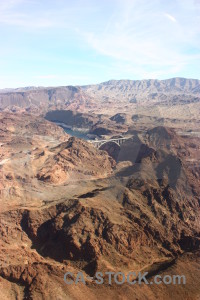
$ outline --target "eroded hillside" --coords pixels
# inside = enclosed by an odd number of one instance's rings
[[[116,156],[108,156],[109,149],[99,150],[87,142],[74,138],[69,138],[61,128],[41,118],[20,114],[1,113],[0,182],[0,198],[1,216],[0,233],[1,237],[0,264],[1,287],[0,298],[6,299],[80,299],[80,293],[82,299],[157,299],[157,297],[168,300],[173,292],[173,299],[199,299],[199,255],[200,237],[199,200],[199,171],[200,143],[198,138],[179,136],[174,130],[160,126],[143,132],[135,130],[133,135],[122,145]],[[155,273],[164,274],[185,274],[188,283],[184,286],[144,285],[142,287],[125,284],[121,286],[109,285],[107,281],[102,285],[96,285],[93,279],[87,279],[86,284],[66,285],[63,278],[68,270],[75,275],[80,271],[87,276],[94,276],[97,271],[121,271],[126,274],[132,270],[136,272],[148,270],[151,278]]]

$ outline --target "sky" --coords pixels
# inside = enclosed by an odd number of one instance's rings
[[[112,79],[165,79],[175,77],[200,78],[200,0],[83,0],[0,0],[0,88],[13,88],[25,86],[52,86],[81,85],[98,83]]]

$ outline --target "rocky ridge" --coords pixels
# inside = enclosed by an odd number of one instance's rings
[[[200,244],[199,193],[199,172],[198,165],[200,140],[189,137],[179,137],[174,130],[160,126],[143,132],[135,132],[132,138],[122,145],[115,161],[106,152],[96,149],[86,142],[68,136],[57,126],[37,117],[1,113],[1,184],[1,222],[0,227],[1,243],[0,260],[1,296],[5,299],[56,299],[81,299],[95,299],[110,298],[123,299],[156,299],[158,295],[163,299],[168,300],[172,292],[174,299],[186,298],[198,299],[199,292],[199,258],[198,253]],[[63,281],[64,272],[71,271],[74,275],[81,271],[87,276],[94,276],[96,271],[110,271],[127,273],[131,270],[137,271],[148,270],[151,275],[157,270],[161,274],[186,274],[188,282],[186,286],[169,288],[162,285],[158,288],[154,286],[139,287],[124,285],[119,287],[115,285],[109,287],[107,282],[102,286],[96,286],[92,279],[88,279],[86,284],[67,286]],[[51,125],[51,130],[45,125],[46,131],[42,132],[42,124]],[[188,271],[187,265],[193,273],[195,277]],[[38,135],[38,123],[41,130]],[[55,134],[51,135],[53,129]]]

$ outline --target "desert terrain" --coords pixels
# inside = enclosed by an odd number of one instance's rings
[[[125,299],[200,300],[200,258],[199,254],[200,242],[200,126],[200,80],[174,78],[167,80],[118,81],[112,80],[98,85],[39,88],[23,88],[0,91],[0,267],[0,299]],[[131,271],[139,272],[148,271],[150,280],[155,275],[185,275],[186,285],[150,285],[110,284],[106,281],[101,285],[96,285],[95,280],[96,271],[104,273],[109,271],[127,274]],[[73,130],[86,131],[89,140],[79,139],[66,133],[65,126]],[[64,275],[67,271],[74,274],[72,285],[67,285],[64,280]],[[86,279],[85,283],[75,284],[75,275],[82,271]],[[100,147],[95,146],[95,141],[104,141]],[[60,127],[56,123],[66,125]]]

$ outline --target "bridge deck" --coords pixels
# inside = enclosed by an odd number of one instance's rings
[[[125,137],[121,138],[116,138],[112,139],[100,140],[90,140],[87,142],[94,143],[102,143],[114,141],[125,140],[132,138],[130,137]]]

